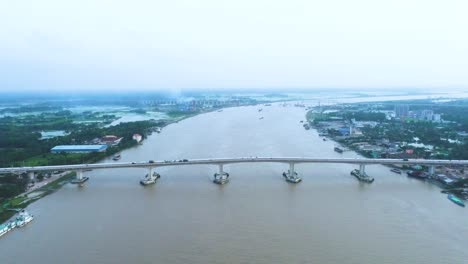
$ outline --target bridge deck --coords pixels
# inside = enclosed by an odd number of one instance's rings
[[[216,165],[223,164],[246,163],[253,163],[257,162],[270,163],[325,163],[358,164],[363,164],[367,165],[380,164],[386,165],[390,164],[425,165],[429,166],[448,165],[468,165],[468,160],[436,160],[414,159],[405,160],[399,159],[373,159],[357,158],[353,159],[347,158],[318,158],[296,157],[242,157],[238,158],[224,158],[202,159],[193,159],[186,161],[156,161],[152,162],[148,161],[144,162],[117,162],[109,163],[87,164],[66,165],[48,166],[22,167],[0,168],[0,174],[11,173],[48,171],[63,170],[67,171],[74,170],[97,169],[126,168],[144,168],[157,167],[176,166],[199,165]]]

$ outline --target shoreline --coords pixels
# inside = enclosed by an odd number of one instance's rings
[[[52,194],[57,191],[66,184],[72,181],[76,174],[75,172],[71,171],[65,173],[54,180],[34,190],[28,190],[14,197],[8,199],[3,202],[0,211],[0,225],[10,220],[17,212],[17,210],[26,209],[28,205],[33,203],[48,195]],[[201,112],[194,113],[170,118],[167,122],[157,127],[163,128],[175,123],[203,114],[209,113],[232,107],[238,107],[236,106],[229,107],[224,107]],[[145,140],[144,138],[139,144],[119,149],[116,153],[138,146],[144,144]],[[113,156],[115,153],[112,153],[111,154],[91,163],[91,164],[98,163]],[[153,131],[152,132],[144,137],[146,138],[152,135]],[[31,197],[28,196],[35,193],[39,193]],[[245,106],[259,105],[257,104],[252,104]]]

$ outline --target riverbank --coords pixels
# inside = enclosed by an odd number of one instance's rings
[[[313,113],[312,111],[307,112],[306,117],[307,122],[319,135],[319,137],[327,138],[335,143],[337,147],[343,152],[343,150],[352,151],[362,157],[371,159],[376,158],[390,158],[387,156],[375,156],[375,149],[389,147],[386,145],[392,145],[392,149],[397,149],[393,145],[397,145],[379,138],[379,146],[376,142],[368,143],[372,141],[362,136],[362,132],[360,136],[350,135],[351,131],[355,129],[352,124],[344,122],[340,119],[342,123],[341,127],[337,126],[333,126],[333,122],[336,122],[336,119],[325,118],[322,114]],[[398,174],[408,174],[415,171],[424,175],[420,179],[441,188],[443,193],[448,193],[456,195],[464,200],[468,200],[468,180],[461,178],[455,179],[450,183],[445,183],[443,182],[445,176],[441,177],[436,170],[433,174],[429,174],[429,167],[425,166],[417,166],[401,165],[401,166],[386,164],[384,166],[390,169],[396,169],[401,170]],[[413,155],[413,149],[410,149],[410,151],[402,153],[403,156],[396,158],[406,159],[407,157],[404,154]],[[321,126],[321,122],[327,123],[331,127]],[[415,159],[422,158],[410,156],[408,158]],[[454,188],[454,185],[459,185],[463,188]],[[441,168],[435,168],[440,172]],[[372,121],[364,121],[367,122],[374,122]]]
[[[75,177],[76,173],[74,172],[70,172],[65,174],[57,179],[39,188],[32,191],[28,191],[13,198],[8,199],[4,202],[0,208],[0,223],[3,223],[12,217],[18,210],[26,208],[30,204],[48,195],[53,193],[58,190],[64,185],[69,182]]]
[[[3,223],[12,217],[18,210],[26,208],[30,204],[48,195],[53,193],[72,180],[76,174],[75,172],[69,172],[46,184],[45,185],[33,190],[28,190],[12,198],[7,199],[0,205],[0,224]],[[199,111],[197,112],[172,115],[170,119],[163,122],[158,122],[148,133],[144,135],[144,139],[139,143],[141,144],[122,145],[115,147],[105,153],[106,155],[98,157],[98,159],[90,159],[85,161],[84,163],[97,163],[103,160],[111,157],[116,153],[144,144],[145,140],[153,131],[155,127],[163,128],[171,124],[180,122],[181,121],[202,114],[217,111],[225,108],[219,108],[208,111]]]

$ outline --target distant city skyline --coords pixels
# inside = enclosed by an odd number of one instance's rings
[[[22,0],[0,2],[0,91],[75,91],[79,92],[114,91],[140,91],[169,90],[175,93],[191,89],[349,89],[434,89],[443,91],[468,88],[468,36],[466,32],[468,3],[456,0],[447,2],[414,0],[377,1],[363,0],[352,1],[338,0],[316,2],[303,0],[280,1],[243,0],[228,2],[211,0],[189,1],[97,1],[91,0],[73,1],[46,0],[42,1]]]

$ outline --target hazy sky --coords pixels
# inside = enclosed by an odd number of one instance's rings
[[[281,87],[287,88],[370,87],[468,87],[468,0],[394,0],[390,1],[368,0],[289,0],[281,1],[237,0],[233,1],[209,0],[122,1],[118,0],[0,0],[0,90],[45,89],[63,90],[130,89],[233,88],[258,88]]]

